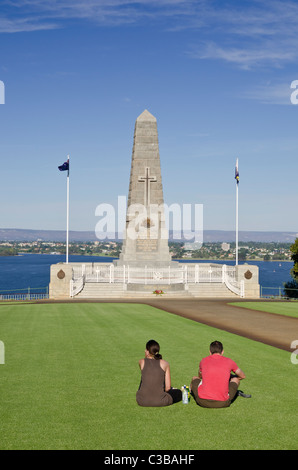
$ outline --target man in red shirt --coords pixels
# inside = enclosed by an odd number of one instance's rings
[[[210,355],[202,359],[199,366],[199,372],[198,377],[193,377],[190,387],[193,395],[198,405],[209,408],[221,408],[230,406],[237,394],[246,397],[250,397],[250,395],[246,395],[242,392],[238,391],[240,380],[245,379],[245,374],[237,365],[233,360],[223,356],[223,345],[220,341],[215,341],[210,344]],[[235,374],[231,378],[231,371]]]

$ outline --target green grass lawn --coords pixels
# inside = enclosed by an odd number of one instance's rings
[[[157,450],[235,449],[296,449],[298,366],[291,363],[290,353],[191,321],[145,305],[131,304],[86,304],[26,304],[0,306],[0,339],[5,344],[5,364],[0,366],[0,449],[54,449]],[[214,410],[199,408],[192,399],[188,406],[180,403],[164,408],[143,408],[136,405],[135,396],[140,380],[138,361],[144,354],[145,344],[151,338],[160,342],[162,356],[170,362],[173,387],[189,384],[191,377],[197,374],[200,359],[207,354],[210,342],[217,339],[223,342],[226,355],[232,357],[248,376],[241,385],[241,389],[253,395],[251,399],[238,398],[230,408]]]
[[[284,302],[280,301],[256,302],[251,302],[233,302],[228,305],[232,305],[250,309],[262,311],[272,313],[298,318],[298,302]]]

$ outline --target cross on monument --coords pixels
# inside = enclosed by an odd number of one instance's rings
[[[139,176],[138,181],[139,182],[143,182],[145,183],[145,187],[144,194],[145,194],[144,199],[145,207],[148,207],[150,204],[150,183],[153,182],[157,182],[157,180],[156,176],[150,176],[150,169],[151,168],[147,167],[145,169],[145,176]]]

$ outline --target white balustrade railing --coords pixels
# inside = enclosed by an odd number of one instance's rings
[[[85,275],[82,275],[79,279],[73,280],[73,278],[70,282],[70,297],[73,297],[79,293],[83,289],[85,282]]]
[[[159,284],[173,284],[224,283],[230,291],[244,298],[244,281],[237,281],[235,266],[220,265],[212,264],[194,264],[192,265],[182,264],[178,267],[158,267],[146,266],[142,267],[128,266],[116,266],[108,263],[104,265],[81,265],[73,267],[73,279],[70,284],[70,296],[73,297],[79,293],[83,289],[85,282],[136,284],[150,284],[154,285]]]
[[[182,264],[178,267],[153,267],[149,266],[139,267],[135,267],[127,265],[119,266],[114,266],[113,264],[99,265],[87,265],[73,266],[73,280],[74,284],[72,290],[74,291],[81,287],[82,282],[111,283],[130,283],[153,284],[159,283],[168,284],[185,283],[183,284],[194,283],[225,283],[233,289],[240,289],[240,285],[237,281],[235,267],[233,266],[209,264],[194,264],[192,265]]]
[[[83,288],[85,283],[91,282],[96,283],[113,283],[154,285],[161,284],[177,284],[181,283],[185,284],[210,283],[224,283],[228,289],[239,296],[244,297],[244,281],[238,282],[236,278],[236,270],[235,266],[208,264],[182,264],[177,267],[150,267],[152,266],[137,267],[126,265],[118,266],[108,263],[101,265],[93,264],[87,265],[83,264],[78,266],[73,266],[73,279],[70,285],[70,296],[73,297],[79,293]]]
[[[222,271],[223,275],[223,281],[229,290],[230,290],[237,295],[244,297],[244,282],[242,279],[240,282],[236,280],[235,275],[236,277],[236,271],[231,269],[231,267],[227,267],[226,265],[223,265]]]

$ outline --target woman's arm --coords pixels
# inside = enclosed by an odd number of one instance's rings
[[[166,363],[165,374],[165,391],[167,391],[171,389],[171,381],[170,368],[169,363]]]

